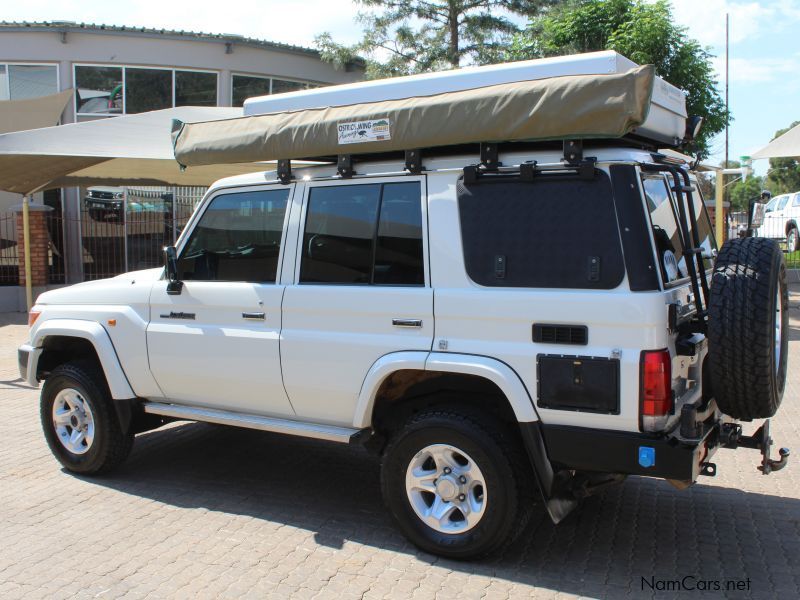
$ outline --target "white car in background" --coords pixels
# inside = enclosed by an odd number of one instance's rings
[[[798,225],[800,221],[800,193],[791,193],[774,197],[767,205],[765,211],[764,223],[757,231],[757,237],[763,237],[781,240],[786,240],[787,251],[792,252],[800,249],[800,235]]]

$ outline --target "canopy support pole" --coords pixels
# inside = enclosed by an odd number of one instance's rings
[[[32,280],[30,241],[29,196],[27,194],[23,196],[22,208],[23,224],[23,238],[26,300],[27,310],[30,311],[33,305]]]

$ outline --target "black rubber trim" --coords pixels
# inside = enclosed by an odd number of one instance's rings
[[[579,503],[569,490],[559,486],[557,477],[549,458],[542,432],[542,426],[540,422],[525,422],[520,424],[521,435],[539,488],[547,511],[553,522],[557,524],[565,518]]]
[[[554,468],[645,476],[686,481],[695,481],[701,470],[701,463],[706,461],[715,448],[716,428],[711,428],[704,438],[694,443],[683,443],[674,438],[633,433],[554,425],[542,425],[541,430],[547,449],[549,458]],[[644,467],[639,464],[639,447],[652,448],[655,454],[655,464],[651,467]]]
[[[18,351],[18,364],[20,375],[23,380],[27,380],[28,361],[30,352],[26,350],[20,348]]]
[[[649,223],[642,200],[636,168],[632,165],[612,165],[610,169],[612,188],[621,237],[625,264],[631,291],[654,291],[660,289],[658,272],[653,255],[649,229]]]

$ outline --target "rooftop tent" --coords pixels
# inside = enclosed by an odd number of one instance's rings
[[[780,158],[784,157],[793,158],[800,158],[800,125],[797,125],[785,133],[771,141],[768,145],[755,152],[751,157],[753,159]]]
[[[176,160],[187,166],[267,160],[329,157],[341,154],[361,154],[485,142],[620,138],[631,134],[649,139],[661,146],[676,146],[684,136],[686,118],[684,93],[656,77],[652,66],[637,66],[614,51],[477,68],[316,89],[248,101],[244,117],[227,121],[178,125],[173,135]]]
[[[33,98],[28,98],[20,100],[8,100],[0,101],[0,134],[16,131],[53,126],[59,122],[62,113],[72,96],[73,91],[69,89],[55,94]]]
[[[188,122],[235,118],[242,115],[242,108],[206,107],[180,107],[171,109],[4,134],[0,136],[0,190],[25,194],[40,190],[73,185],[117,184],[206,186],[223,177],[249,172],[262,171],[266,168],[263,164],[230,164],[223,166],[214,165],[183,172],[175,161],[169,133],[172,120],[177,118]]]

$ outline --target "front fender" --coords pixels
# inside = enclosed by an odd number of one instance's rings
[[[86,339],[93,345],[102,366],[113,399],[131,399],[136,397],[121,366],[112,342],[107,332],[98,322],[74,319],[51,319],[43,322],[34,330],[30,344],[34,350],[30,355],[27,376],[28,383],[33,386],[38,386],[37,374],[38,362],[41,355],[41,350],[47,337],[54,336],[62,336]]]

